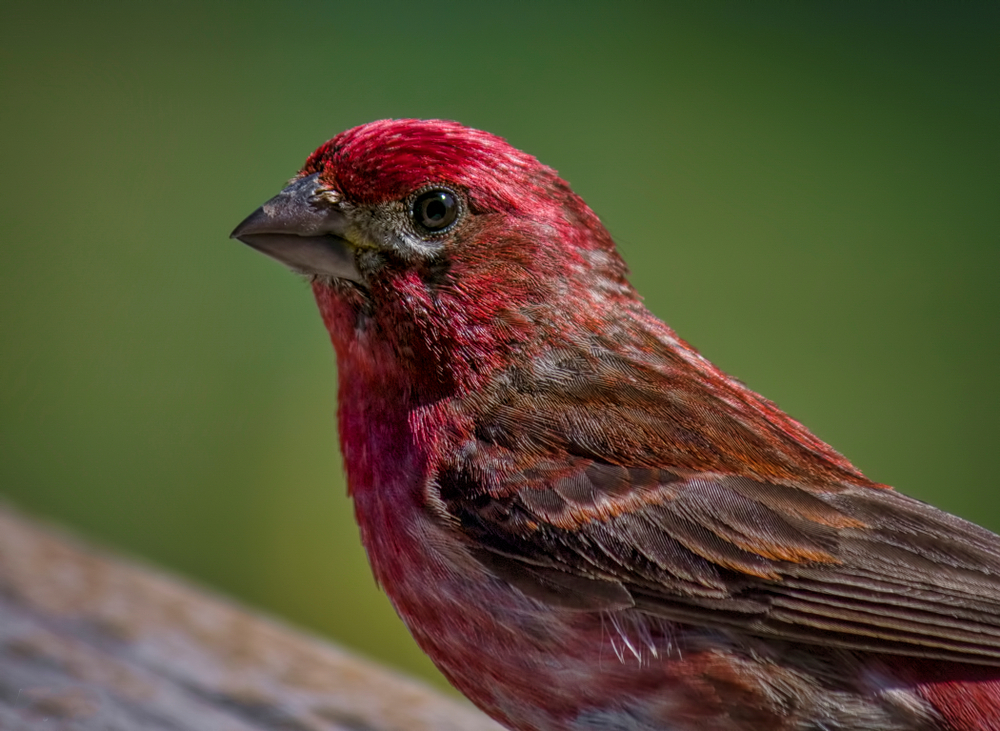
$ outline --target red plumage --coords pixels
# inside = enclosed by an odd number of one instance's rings
[[[610,236],[595,215],[554,172],[495,136],[446,121],[385,120],[343,132],[316,150],[291,186],[241,224],[233,235],[308,275],[338,356],[340,441],[361,534],[376,577],[423,649],[454,684],[486,712],[512,729],[732,729],[1000,729],[1000,539],[985,530],[876,484],[770,402],[718,370],[643,307]]]

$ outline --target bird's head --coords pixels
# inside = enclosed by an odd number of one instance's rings
[[[237,227],[232,236],[310,277],[326,323],[341,356],[363,339],[384,341],[398,354],[410,353],[449,378],[492,370],[521,353],[546,330],[569,330],[613,307],[616,300],[635,297],[625,278],[626,268],[600,220],[553,170],[493,135],[447,121],[383,120],[345,131],[318,148],[290,184]]]

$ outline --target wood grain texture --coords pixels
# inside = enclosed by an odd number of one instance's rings
[[[7,731],[264,731],[497,731],[501,728],[477,711],[315,638],[255,613],[155,569],[109,554],[0,505],[0,729]]]

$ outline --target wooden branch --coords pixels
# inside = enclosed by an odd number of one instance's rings
[[[386,731],[497,731],[501,728],[471,708],[324,642],[155,570],[95,549],[0,505],[0,728],[9,731]]]

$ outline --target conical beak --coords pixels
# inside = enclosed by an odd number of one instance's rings
[[[323,197],[328,190],[319,184],[317,173],[295,181],[265,203],[236,227],[231,236],[284,264],[298,273],[330,276],[360,283],[364,281],[355,264],[354,249],[345,237],[348,225],[346,217],[336,204]]]

